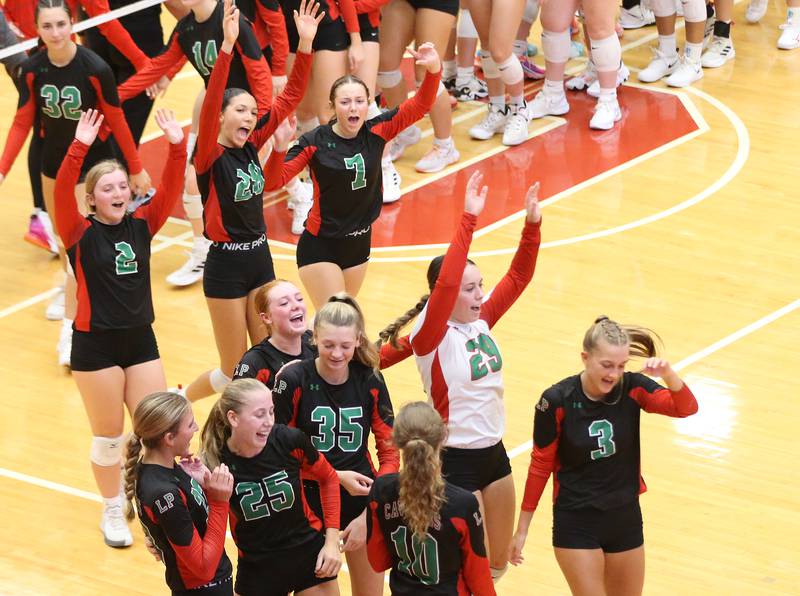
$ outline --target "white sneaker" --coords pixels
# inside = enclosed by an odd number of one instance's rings
[[[669,56],[665,54],[657,48],[651,48],[654,54],[653,58],[646,68],[642,70],[638,73],[638,80],[645,83],[650,83],[658,81],[668,75],[671,75],[677,67],[680,61],[678,55]]]
[[[563,90],[559,93],[549,94],[544,91],[540,91],[528,105],[528,114],[531,119],[537,119],[549,115],[563,115],[569,112],[570,107]]]
[[[307,200],[309,201],[296,202],[293,212],[291,228],[291,233],[294,235],[301,235],[304,229],[305,222],[313,204],[313,200]]]
[[[391,160],[384,158],[382,162],[383,198],[383,203],[386,204],[395,202],[401,198],[401,177],[399,173]]]
[[[628,79],[630,75],[629,69],[622,62],[617,72],[616,87],[618,87]],[[595,98],[599,98],[600,92],[600,85],[599,80],[595,80],[587,89],[587,94]]]
[[[466,85],[454,86],[451,94],[460,102],[465,102],[488,97],[488,88],[486,82],[478,78],[473,74]]]
[[[507,118],[507,109],[502,109],[492,104],[488,104],[487,112],[481,121],[470,128],[468,132],[471,138],[478,140],[488,140],[495,134],[504,130]]]
[[[768,6],[768,0],[750,0],[745,13],[746,20],[751,23],[757,23],[763,18],[766,13]]]
[[[780,49],[789,50],[800,47],[800,18],[795,23],[791,24],[788,20],[780,26],[782,32],[776,46]]]
[[[52,297],[45,310],[45,317],[47,320],[56,321],[63,319],[65,311],[65,293],[64,286],[57,286],[57,293]]]
[[[167,276],[166,281],[172,285],[182,287],[191,285],[202,279],[204,268],[209,247],[211,242],[204,238],[200,243],[196,238],[195,241],[198,242],[192,250],[187,252],[188,258],[186,262],[177,270]]]
[[[400,158],[407,147],[416,144],[421,139],[421,130],[416,125],[412,125],[402,131],[396,136],[391,145],[389,151],[389,157],[393,162]]]
[[[586,65],[586,69],[581,73],[567,80],[565,84],[566,89],[576,91],[580,91],[586,89],[596,81],[597,81],[597,72],[593,63],[590,59]]]
[[[591,129],[602,130],[610,130],[622,117],[618,102],[616,98],[610,100],[598,100],[594,113],[590,121],[589,125]]]
[[[133,541],[131,533],[123,514],[122,506],[109,506],[104,509],[100,524],[100,528],[104,536],[104,541],[106,545],[116,548],[120,548],[130,546]]]
[[[58,362],[60,366],[69,368],[71,364],[71,351],[73,330],[72,329],[72,322],[65,319],[61,328],[58,342],[56,347]]]
[[[507,109],[506,125],[503,134],[502,143],[507,146],[515,146],[525,142],[528,138],[528,131],[529,117],[527,113],[527,106],[523,102],[523,105],[509,105]]]
[[[620,12],[620,23],[623,29],[638,29],[655,23],[655,14],[648,8],[640,4],[628,10],[623,7]]]
[[[705,50],[706,48],[711,42],[714,36],[714,26],[716,19],[716,15],[713,11],[713,4],[711,4],[712,10],[711,16],[707,17],[704,30],[703,49]]]
[[[707,68],[715,68],[723,66],[727,62],[735,57],[735,51],[731,38],[720,37],[714,36],[713,40],[709,47],[703,54],[701,60],[702,67]]]
[[[683,57],[679,62],[679,64],[665,81],[668,86],[673,87],[681,88],[689,86],[694,82],[703,78],[703,72],[701,64],[699,60],[695,61]]]
[[[434,173],[442,170],[449,165],[459,160],[460,154],[456,149],[454,143],[451,142],[447,145],[440,145],[435,143],[429,152],[422,157],[415,165],[415,169],[420,172],[427,173]]]
[[[291,191],[288,186],[286,187],[288,196],[287,201],[287,209],[293,210],[298,203],[311,201],[313,198],[313,185],[309,182],[298,181],[295,185],[291,186]]]

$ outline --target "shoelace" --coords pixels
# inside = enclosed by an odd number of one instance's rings
[[[121,507],[117,506],[106,507],[105,514],[107,527],[115,531],[124,531],[127,527],[122,511]]]

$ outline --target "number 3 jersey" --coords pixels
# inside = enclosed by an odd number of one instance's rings
[[[329,384],[317,372],[315,360],[309,360],[287,366],[277,377],[273,391],[276,421],[302,430],[310,437],[314,447],[322,453],[336,470],[352,470],[371,477],[397,471],[399,466],[399,455],[391,440],[393,410],[386,384],[372,369],[356,361],[349,362],[349,377],[345,383],[338,385]],[[376,472],[368,450],[368,440],[370,432],[374,433],[380,469]]]
[[[367,552],[371,565],[378,570],[392,569],[390,576],[390,589],[393,596],[416,596],[420,594],[463,596],[494,596],[495,592],[485,551],[483,522],[476,497],[472,493],[449,483],[445,484],[445,501],[423,541],[412,533],[402,516],[399,505],[399,475],[391,474],[377,479],[372,486],[369,497],[369,513],[367,517]]]
[[[322,528],[322,523],[308,506],[304,497],[300,475],[320,483],[325,528],[338,528],[340,503],[338,478],[335,471],[326,460],[312,445],[308,437],[300,430],[277,424],[273,427],[262,452],[251,458],[240,457],[224,446],[219,460],[228,466],[234,477],[234,490],[230,500],[230,520],[231,530],[241,558],[250,561],[269,560],[273,554],[302,546],[312,541]]]
[[[534,422],[534,445],[522,506],[524,511],[534,511],[550,474],[554,473],[554,502],[556,508],[569,510],[589,507],[606,510],[622,506],[635,500],[647,488],[640,473],[640,410],[675,417],[685,417],[698,411],[696,399],[686,385],[674,393],[643,374],[627,372],[618,386],[609,395],[607,401],[594,401],[587,398],[582,389],[580,375],[571,376],[546,390],[536,406]]]

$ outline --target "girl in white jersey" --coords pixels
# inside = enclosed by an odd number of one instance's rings
[[[490,330],[521,294],[533,276],[540,240],[541,215],[538,202],[538,182],[529,189],[525,199],[526,220],[520,243],[509,270],[485,302],[480,271],[467,257],[473,231],[485,202],[487,187],[481,187],[482,175],[476,171],[467,184],[464,212],[458,229],[444,257],[437,257],[428,268],[428,281],[433,290],[414,307],[381,332],[380,337],[398,349],[397,333],[418,314],[419,318],[410,336],[410,342],[428,397],[448,426],[447,449],[442,453],[443,473],[448,482],[474,492],[478,499],[486,522],[490,566],[496,582],[504,572],[508,562],[508,541],[513,533],[515,495],[510,465],[502,440],[505,427],[503,399],[502,358]]]

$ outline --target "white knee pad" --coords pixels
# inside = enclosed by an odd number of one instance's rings
[[[401,71],[399,70],[385,71],[379,71],[377,75],[377,85],[382,89],[389,89],[398,85],[403,79]]]
[[[705,22],[707,18],[706,5],[704,0],[680,0],[682,1],[684,16],[684,21],[692,23],[701,22]]]
[[[231,381],[232,379],[226,375],[218,367],[210,373],[209,380],[212,387],[216,393],[222,393],[226,387]]]
[[[500,72],[496,64],[488,51],[481,49],[479,53],[481,63],[484,75],[486,79],[495,79],[500,77]]]
[[[656,17],[666,17],[674,15],[676,12],[676,8],[674,0],[650,0],[650,5],[653,12]]]
[[[527,0],[525,6],[523,14],[522,20],[527,23],[534,23],[538,17],[539,9],[539,0]]]
[[[618,36],[615,33],[606,38],[598,40],[590,39],[591,53],[592,60],[598,72],[615,72],[619,68],[621,59],[621,48]]]
[[[497,64],[501,80],[507,85],[512,85],[520,82],[523,78],[524,74],[518,57],[512,53],[505,61]]]
[[[490,567],[490,571],[492,579],[494,584],[497,584],[503,576],[508,570],[508,565],[501,569],[497,569],[493,567]]]
[[[374,100],[369,103],[367,114],[367,119],[371,119],[376,117],[381,114],[381,111]]]
[[[184,192],[183,195],[183,208],[188,219],[201,219],[203,214],[203,208],[201,195],[197,194],[192,194]]]
[[[461,38],[478,39],[478,34],[470,13],[469,10],[461,9],[458,20],[457,29],[457,37]]]
[[[547,61],[558,64],[568,62],[570,55],[570,50],[571,38],[568,30],[561,32],[555,32],[543,30],[542,35],[542,45],[545,57]]]
[[[90,452],[90,460],[96,465],[105,467],[118,466],[120,465],[125,435],[121,435],[113,438],[96,436],[93,437]]]

